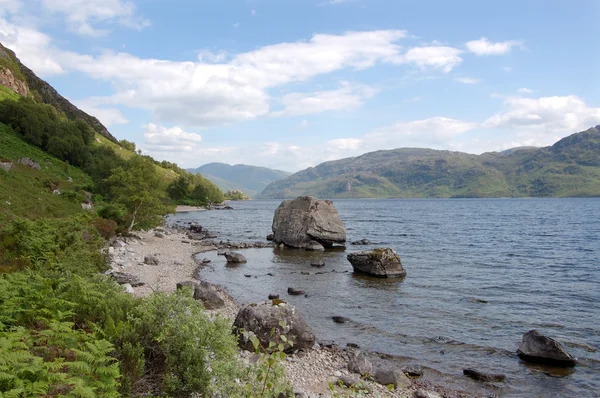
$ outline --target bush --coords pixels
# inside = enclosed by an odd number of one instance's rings
[[[124,225],[127,214],[127,211],[123,205],[117,204],[107,204],[102,206],[98,209],[97,214],[104,219],[111,220],[115,221],[117,225],[122,227]]]
[[[108,240],[116,235],[117,228],[117,224],[114,220],[110,220],[99,218],[92,222],[92,223],[102,238]]]

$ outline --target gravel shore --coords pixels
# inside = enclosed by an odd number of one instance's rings
[[[135,236],[116,240],[109,250],[112,270],[126,273],[138,278],[143,285],[135,287],[129,291],[138,296],[146,296],[159,291],[174,291],[178,282],[195,279],[194,274],[199,265],[193,256],[198,253],[224,249],[220,244],[210,241],[192,240],[183,232],[166,228],[158,228],[152,231],[138,232]],[[329,385],[336,385],[341,377],[353,377],[358,380],[360,375],[352,374],[348,371],[348,351],[335,346],[323,347],[317,345],[314,349],[298,352],[287,357],[283,364],[288,378],[293,386],[297,397],[306,397],[361,396],[348,389],[337,386],[333,393]],[[411,387],[390,391],[384,386],[371,381],[363,381],[363,386],[370,392],[365,396],[378,397],[423,397],[427,398],[446,397],[464,397],[473,395],[432,386],[413,380]],[[233,320],[237,314],[239,307],[228,294],[222,294],[226,304],[224,308],[210,312]],[[156,261],[157,265],[147,265],[144,259],[151,258]]]

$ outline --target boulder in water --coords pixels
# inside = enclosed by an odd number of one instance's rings
[[[329,248],[336,244],[344,245],[346,241],[346,233],[344,225],[331,201],[316,199],[312,197],[306,196],[291,200],[284,200],[275,212],[272,225],[273,239],[276,244],[284,244],[289,247],[315,250],[315,248],[320,249],[313,242],[317,243],[324,248]]]
[[[310,327],[293,306],[288,303],[282,302],[275,303],[271,301],[267,301],[259,304],[251,304],[243,308],[239,311],[233,324],[235,333],[237,333],[240,348],[250,351],[254,351],[253,345],[249,337],[251,333],[257,337],[263,348],[267,348],[270,341],[280,342],[277,336],[285,335],[288,340],[294,341],[292,346],[284,342],[284,351],[288,352],[297,349],[305,348],[306,349],[312,348],[315,342],[315,337]]]
[[[479,381],[490,382],[501,382],[505,380],[505,374],[495,374],[482,372],[474,369],[464,369],[463,372],[464,375]]]
[[[560,343],[553,339],[545,336],[537,330],[531,330],[523,335],[522,341],[517,351],[518,356],[525,361],[543,363],[558,366],[572,367],[576,365],[577,359],[567,352],[565,348]]]
[[[243,263],[247,262],[246,258],[241,254],[236,252],[225,252],[224,255],[228,263]]]
[[[364,251],[348,254],[347,259],[352,264],[354,271],[367,274],[378,277],[390,278],[397,277],[403,277],[407,274],[402,266],[399,255],[392,249],[390,248],[378,248],[371,251]]]

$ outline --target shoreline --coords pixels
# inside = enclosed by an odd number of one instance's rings
[[[176,284],[185,281],[201,281],[197,271],[202,268],[202,263],[194,259],[197,254],[221,250],[242,249],[254,246],[246,243],[218,242],[209,239],[201,240],[192,239],[184,229],[163,227],[148,231],[139,232],[128,238],[117,239],[109,251],[112,271],[123,272],[138,278],[144,284],[133,288],[129,291],[136,296],[147,296],[155,292],[171,292],[176,290]],[[315,349],[303,351],[288,356],[282,363],[286,370],[286,374],[298,396],[317,396],[326,397],[333,396],[329,384],[336,383],[340,376],[358,376],[348,371],[348,360],[351,349],[335,345],[329,346],[322,345]],[[440,385],[426,377],[410,379],[412,383],[411,387],[389,391],[386,387],[370,381],[363,382],[371,391],[370,396],[383,397],[476,397],[480,394],[462,390],[457,390]],[[226,293],[222,295],[226,303],[225,308],[206,312],[214,316],[218,315],[227,318],[232,324],[241,306],[229,295],[226,287],[218,286]],[[158,261],[157,265],[144,264],[144,258],[148,256],[152,256]],[[365,351],[369,357],[377,360],[378,354]],[[423,367],[429,373],[437,371]],[[336,393],[347,391],[336,388]],[[245,356],[245,352],[241,351],[241,359]],[[267,243],[261,247],[270,247]]]

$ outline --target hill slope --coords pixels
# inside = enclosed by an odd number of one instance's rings
[[[223,163],[209,163],[195,169],[187,169],[193,173],[200,173],[205,177],[217,185],[221,190],[225,191],[237,189],[252,197],[263,190],[266,186],[275,181],[282,179],[291,175],[291,173],[267,168],[240,164],[235,165],[231,165]]]
[[[475,155],[458,152],[413,148],[405,148],[372,152],[356,157],[326,162],[299,172],[285,179],[269,184],[258,197],[265,198],[288,198],[303,195],[332,198],[442,197],[539,197],[600,196],[600,125],[586,131],[574,134],[561,140],[552,146],[543,148],[516,148],[512,150]]]
[[[110,140],[116,143],[116,139],[98,119],[86,113],[75,106],[62,96],[51,86],[48,83],[36,76],[34,72],[20,62],[13,51],[5,47],[0,42],[0,86],[4,86],[9,88],[13,91],[22,96],[31,96],[38,102],[42,102],[51,105],[59,111],[64,113],[70,120],[82,119],[88,123],[95,131]]]

